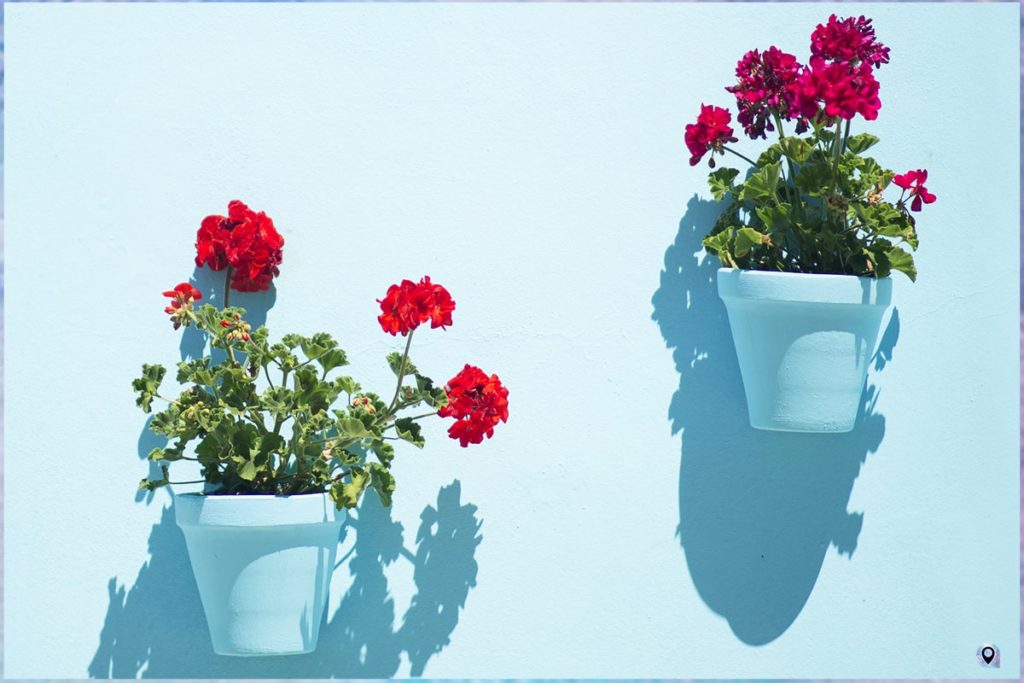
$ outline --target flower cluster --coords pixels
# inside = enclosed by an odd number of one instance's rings
[[[202,299],[200,291],[194,288],[190,283],[182,282],[175,286],[172,290],[164,291],[162,295],[172,299],[169,305],[164,309],[164,313],[170,314],[175,331],[183,325],[187,327],[194,318],[193,305]]]
[[[461,447],[467,447],[469,443],[480,444],[485,437],[489,438],[493,435],[494,427],[500,422],[506,422],[508,418],[508,389],[503,386],[499,378],[493,374],[489,376],[478,367],[467,364],[459,373],[449,380],[445,387],[448,403],[438,410],[438,414],[443,417],[452,417],[456,420],[448,429],[449,437],[459,440]]]
[[[801,68],[795,56],[784,52],[773,46],[763,52],[755,49],[746,53],[736,66],[737,85],[724,88],[736,96],[738,111],[737,121],[741,124],[748,136],[755,139],[765,137],[765,131],[775,131],[771,118],[777,114],[781,119],[790,120],[792,114],[790,110],[791,89],[796,82]]]
[[[858,114],[869,120],[876,119],[880,108],[879,84],[872,70],[889,61],[889,48],[877,41],[870,19],[863,17],[841,19],[832,14],[826,24],[818,24],[811,37],[811,57],[806,65],[800,64],[795,56],[772,46],[765,50],[749,50],[737,63],[735,73],[738,82],[724,89],[736,97],[737,121],[751,139],[763,138],[783,121],[795,121],[796,134],[804,133],[810,126],[828,126],[841,119],[848,121]],[[691,154],[690,164],[695,165],[707,152],[728,150],[724,143],[736,141],[728,124],[731,116],[727,110],[702,104],[697,122],[686,126],[685,143]],[[716,165],[712,156],[709,166]]]
[[[207,265],[214,271],[230,268],[230,286],[237,291],[251,292],[267,290],[272,279],[279,274],[279,266],[282,261],[283,238],[277,231],[271,219],[263,212],[254,212],[240,200],[232,200],[228,206],[228,216],[210,215],[203,220],[197,234],[195,264],[199,266]]]
[[[241,342],[250,340],[251,325],[245,322],[237,312],[231,315],[226,319],[222,319],[220,323],[221,327],[227,329],[226,340],[229,342]]]
[[[703,104],[696,123],[687,125],[685,132],[685,143],[691,154],[690,165],[696,165],[708,151],[721,152],[726,142],[734,142],[738,139],[733,136],[733,129],[729,124],[731,120],[731,115],[726,109]],[[714,166],[713,156],[709,165]]]
[[[452,324],[452,315],[455,305],[449,292],[442,286],[431,282],[429,276],[425,276],[417,283],[410,280],[404,280],[400,283],[389,287],[383,300],[378,300],[382,312],[378,317],[378,321],[384,331],[394,335],[407,335],[423,323],[429,321],[432,328],[442,328]]]
[[[879,86],[868,63],[862,62],[857,66],[844,62],[827,62],[819,57],[812,57],[809,65],[802,70],[798,78],[789,88],[790,100],[789,107],[805,118],[814,118],[821,111],[826,118],[849,120],[859,114],[867,120],[876,120],[881,104],[878,94]]]
[[[826,24],[819,24],[811,35],[811,55],[836,62],[865,63],[876,68],[889,61],[889,48],[877,41],[871,19],[867,19],[863,16],[840,19],[833,13]]]

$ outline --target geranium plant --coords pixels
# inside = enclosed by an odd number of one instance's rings
[[[685,141],[693,166],[710,152],[709,165],[715,168],[715,156],[729,153],[749,165],[742,176],[739,168],[722,167],[708,175],[712,194],[725,207],[703,243],[708,252],[718,255],[724,267],[788,272],[845,274],[883,278],[898,269],[914,281],[917,272],[911,252],[919,246],[914,214],[937,198],[924,186],[929,174],[924,169],[895,174],[864,153],[880,141],[868,132],[852,133],[854,119],[876,120],[881,105],[876,70],[889,61],[889,49],[877,40],[870,18],[839,18],[833,14],[825,24],[818,25],[811,36],[810,57],[806,66],[775,46],[746,53],[736,66],[737,83],[725,89],[736,97],[738,122],[751,139],[767,139],[766,131],[777,137],[754,161],[729,145],[738,141],[731,126],[732,114],[722,107],[703,105],[696,122],[686,126]],[[892,183],[902,190],[893,202],[884,197]]]
[[[219,352],[217,361],[210,355],[178,363],[176,381],[186,388],[173,396],[160,390],[166,371],[162,365],[143,365],[142,375],[133,382],[139,408],[150,414],[155,400],[166,405],[151,418],[150,430],[169,439],[168,446],[153,449],[148,458],[160,465],[163,477],[142,479],[141,488],[151,490],[173,483],[205,483],[208,494],[263,494],[286,495],[328,491],[339,509],[355,507],[364,491],[373,488],[385,505],[389,505],[396,485],[391,469],[396,441],[424,447],[420,421],[436,416],[453,419],[447,433],[464,447],[491,437],[497,424],[508,420],[508,391],[497,377],[468,364],[441,388],[418,370],[408,356],[414,331],[423,324],[442,329],[451,324],[455,303],[446,289],[424,276],[418,283],[407,279],[389,288],[380,303],[379,323],[385,332],[406,337],[404,351],[388,354],[387,362],[396,376],[396,388],[385,397],[363,389],[355,379],[338,373],[348,358],[329,333],[288,334],[273,342],[266,327],[251,328],[241,307],[200,304],[202,293],[186,281],[163,294],[171,300],[165,309],[175,328],[195,326]],[[253,212],[242,202],[232,201],[227,216],[208,216],[198,230],[196,264],[225,272],[225,292],[266,290],[279,271],[284,241],[265,212]],[[203,478],[193,482],[171,482],[168,465],[181,459],[198,461]]]

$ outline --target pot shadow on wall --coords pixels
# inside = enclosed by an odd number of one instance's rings
[[[154,526],[149,539],[150,559],[140,570],[134,584],[128,590],[113,577],[108,584],[109,606],[96,653],[88,668],[88,675],[93,678],[384,678],[395,676],[405,654],[412,676],[422,675],[431,657],[447,646],[477,575],[476,549],[482,539],[476,505],[461,502],[461,484],[458,480],[439,489],[436,505],[427,505],[421,514],[413,551],[405,548],[403,528],[373,494],[366,495],[356,514],[350,516],[341,530],[341,543],[354,533],[352,548],[338,562],[336,572],[346,565],[352,581],[333,616],[326,609],[317,649],[308,655],[260,657],[227,657],[214,654],[182,534],[174,522],[173,505],[165,507],[160,523]],[[392,562],[411,561],[416,592],[399,625],[384,568]]]
[[[678,529],[689,572],[701,598],[711,610],[725,618],[735,635],[747,645],[763,645],[779,637],[794,622],[812,592],[829,546],[851,559],[855,551],[864,515],[846,511],[853,485],[868,454],[876,451],[884,438],[885,419],[875,408],[879,390],[867,383],[854,431],[844,434],[798,434],[754,430],[749,424],[744,394],[725,307],[716,291],[717,257],[700,257],[702,238],[721,210],[720,204],[694,196],[689,202],[674,243],[667,250],[660,285],[652,299],[654,318],[672,354],[681,381],[667,411],[673,434],[683,433],[679,488],[680,523]],[[899,333],[899,314],[894,310],[872,362],[878,371],[891,359]]]
[[[482,539],[476,505],[461,502],[461,484],[458,480],[438,490],[436,506],[424,507],[412,552],[404,546],[404,529],[373,494],[365,496],[356,515],[349,515],[338,541],[343,543],[353,533],[356,541],[337,566],[347,565],[352,581],[336,612],[322,621],[318,649],[308,655],[246,658],[218,656],[213,651],[182,533],[174,521],[173,502],[163,508],[160,521],[152,527],[148,545],[150,559],[141,567],[130,589],[113,576],[106,587],[110,604],[88,672],[92,678],[266,678],[391,677],[397,673],[404,652],[414,676],[422,675],[430,658],[447,646],[477,575],[476,548]],[[398,628],[384,567],[396,561],[411,561],[416,592]],[[231,293],[231,304],[247,308],[246,318],[254,328],[264,324],[276,297],[273,288],[263,293]],[[220,306],[223,301],[224,274],[197,267],[190,282],[204,294],[204,302]],[[194,328],[181,330],[180,359],[199,358],[207,349],[204,337]],[[152,448],[165,446],[168,440],[149,431],[149,418],[138,439],[138,457],[145,463]],[[135,501],[147,505],[167,493],[139,491]],[[149,476],[159,478],[160,470],[151,462]]]

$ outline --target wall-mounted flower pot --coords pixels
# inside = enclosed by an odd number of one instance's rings
[[[751,426],[757,429],[796,432],[851,432],[860,407],[867,371],[878,338],[882,317],[892,298],[892,280],[852,276],[754,271],[722,268],[718,272],[718,292],[726,306],[743,381]]]
[[[214,651],[218,654],[240,656],[299,654],[311,652],[316,647],[321,619],[324,611],[344,513],[338,512],[328,494],[319,493],[279,497],[268,495],[219,495],[183,494],[175,496],[175,515],[178,526],[182,529],[207,620]]]

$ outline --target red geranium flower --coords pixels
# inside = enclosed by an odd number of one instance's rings
[[[793,55],[784,52],[773,46],[766,51],[752,50],[746,53],[736,66],[737,85],[724,88],[736,96],[738,111],[737,120],[751,138],[765,137],[765,131],[775,131],[771,120],[772,112],[776,112],[784,119],[790,120],[789,88],[797,79],[801,66]]]
[[[401,334],[406,335],[423,323],[430,321],[432,328],[444,327],[452,324],[452,315],[455,305],[449,292],[442,286],[431,282],[429,276],[424,276],[419,283],[404,279],[400,284],[389,286],[384,300],[378,300],[382,313],[377,319],[383,330],[393,335]]]
[[[820,57],[812,57],[809,65],[802,70],[797,80],[789,86],[792,108],[802,116],[812,119],[821,109],[826,117],[850,120],[858,113],[868,120],[876,120],[881,104],[878,94],[879,86],[867,62],[855,67],[845,62],[827,62]]]
[[[876,67],[889,62],[889,48],[877,41],[871,19],[863,17],[839,19],[833,13],[825,25],[818,24],[811,37],[811,52],[812,56],[834,61],[847,62],[860,62]]]
[[[163,296],[171,298],[169,306],[165,307],[164,312],[170,315],[176,331],[183,324],[188,327],[191,317],[191,312],[194,303],[202,299],[201,293],[188,282],[182,282],[175,286],[173,290],[163,292]]]
[[[424,323],[429,318],[432,329],[441,328],[452,324],[452,313],[455,307],[455,303],[452,299],[450,293],[442,286],[431,282],[429,276],[424,276],[418,286],[420,293],[420,300],[426,303],[425,307],[421,304],[420,308],[421,314],[425,313]]]
[[[696,165],[707,151],[721,151],[724,143],[738,141],[733,135],[733,129],[728,125],[731,120],[731,115],[727,109],[703,104],[696,123],[687,125],[685,129],[685,143],[691,154],[690,165]],[[709,165],[714,166],[713,157]]]
[[[508,422],[508,389],[503,386],[499,378],[493,374],[489,376],[477,367],[467,364],[459,373],[449,380],[445,387],[449,403],[437,411],[438,415],[444,417],[452,417],[456,420],[448,429],[449,436],[459,441],[461,447],[467,447],[469,443],[477,444],[482,442],[484,437],[491,438],[495,427],[499,422]]]
[[[910,196],[914,198],[911,207],[912,211],[919,212],[922,207],[922,203],[927,204],[933,203],[936,199],[936,196],[928,191],[924,184],[927,181],[928,171],[923,169],[909,171],[903,174],[898,174],[893,177],[893,181],[897,186],[910,191]]]
[[[267,290],[273,278],[279,274],[279,266],[282,261],[283,238],[277,231],[271,219],[263,212],[255,212],[238,199],[229,203],[227,216],[214,215],[208,216],[203,220],[197,234],[195,262],[197,266],[209,265],[212,270],[219,271],[228,267],[232,268],[231,287],[237,291],[256,291]]]

